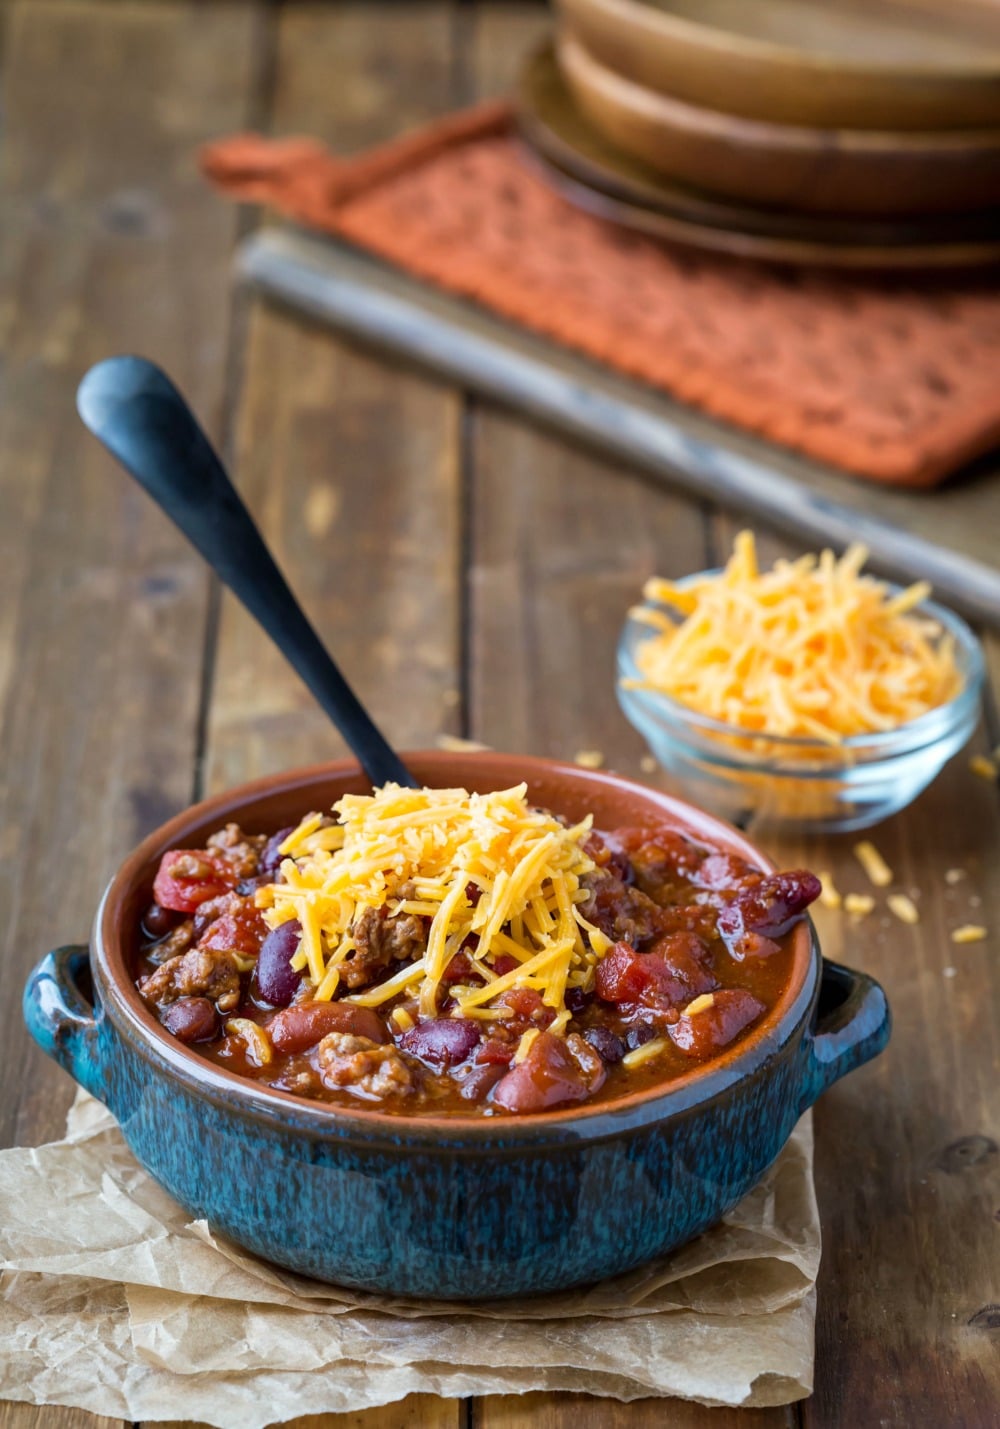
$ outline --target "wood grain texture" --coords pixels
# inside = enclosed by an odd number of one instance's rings
[[[571,759],[581,750],[598,750],[610,766],[668,788],[668,777],[650,769],[644,743],[621,716],[614,692],[614,653],[623,616],[648,574],[680,575],[707,563],[708,509],[686,495],[665,491],[615,462],[548,434],[479,400],[470,407],[467,455],[469,584],[466,703],[472,736],[499,747]],[[585,1395],[532,1394],[524,1396],[490,1396],[473,1402],[474,1429],[644,1429],[667,1424],[679,1429],[788,1429],[797,1424],[796,1408],[743,1412],[651,1398],[626,1405]],[[540,17],[530,7],[479,6],[468,61],[477,91],[500,94],[512,86],[520,57],[539,39]]]
[[[0,901],[5,917],[0,1131],[5,1141],[39,1142],[60,1134],[73,1088],[68,1078],[30,1046],[19,1015],[20,988],[31,964],[55,943],[86,936],[86,922],[105,878],[132,844],[191,797],[207,582],[197,558],[84,432],[74,413],[74,388],[89,364],[115,350],[145,349],[170,368],[212,430],[219,431],[229,316],[226,270],[237,222],[205,192],[193,161],[195,146],[220,131],[246,125],[255,66],[258,6],[167,3],[152,7],[25,0],[2,7],[4,161],[0,185],[0,340],[4,351],[0,429],[0,759],[4,772]],[[116,1423],[71,1410],[2,1403],[0,1421],[5,1429],[104,1429]],[[60,859],[59,897],[53,896],[53,857]]]
[[[948,132],[805,127],[744,118],[645,87],[595,57],[572,30],[562,30],[557,43],[559,64],[574,98],[589,120],[614,144],[671,179],[742,203],[821,214],[892,218],[922,214],[965,212],[994,205],[1000,196],[1000,140],[995,127]]]
[[[824,1240],[819,1287],[815,1395],[801,1407],[807,1429],[836,1429],[845,1424],[986,1426],[994,1423],[1000,1382],[992,1315],[1000,1283],[997,1213],[1000,1208],[1000,962],[1000,890],[993,875],[1000,859],[1000,800],[997,789],[969,770],[969,755],[989,749],[989,734],[983,729],[916,803],[869,834],[895,874],[892,890],[908,893],[921,911],[919,926],[905,926],[886,909],[884,892],[871,888],[852,850],[860,835],[762,842],[780,864],[831,872],[838,890],[875,893],[877,910],[863,920],[819,907],[814,917],[825,956],[872,973],[886,989],[894,1017],[893,1039],[883,1056],[835,1085],[815,1107],[816,1177]],[[739,524],[721,517],[713,523],[713,560],[723,559]],[[979,923],[991,930],[987,942],[953,945],[950,931],[964,923]],[[801,553],[802,548],[769,535],[758,541],[762,561]],[[962,870],[960,881],[948,884],[946,870]]]
[[[401,1401],[374,1409],[350,1413],[334,1413],[305,1416],[284,1422],[283,1429],[462,1429],[462,1407],[459,1403],[430,1395],[411,1395]],[[212,1427],[197,1421],[156,1421],[164,1429],[210,1429]],[[59,1425],[39,1425],[37,1429],[62,1429]],[[15,1429],[34,1429],[31,1425],[19,1426]],[[94,1421],[93,1429],[99,1429],[100,1421]]]
[[[461,398],[424,377],[380,363],[300,321],[255,303],[250,317],[234,475],[311,618],[391,741],[404,748],[432,744],[437,733],[458,728],[460,513],[458,447]],[[276,132],[320,132],[338,149],[373,143],[448,106],[452,71],[450,11],[446,5],[369,7],[350,3],[330,9],[290,4],[280,10],[271,128]],[[344,754],[339,736],[249,617],[224,594],[207,730],[205,776],[207,788],[224,787],[261,773]]]
[[[1000,621],[1000,576],[994,532],[1000,519],[1000,488],[994,456],[931,492],[909,491],[841,474],[728,427],[500,320],[493,315],[416,280],[342,244],[283,229],[252,236],[240,259],[249,277],[265,291],[392,358],[410,361],[445,381],[506,406],[610,457],[617,467],[645,470],[669,489],[754,514],[754,518],[817,545],[830,543],[841,549],[856,539],[864,540],[881,572],[905,580],[929,578],[943,598],[992,625]]]
[[[572,759],[581,748],[599,749],[610,766],[654,783],[669,783],[663,776],[643,770],[644,747],[618,710],[614,692],[614,652],[623,615],[649,573],[676,575],[703,567],[707,559],[706,524],[702,509],[508,417],[485,408],[475,416],[471,449],[469,704],[473,736],[498,747]],[[624,1405],[588,1396],[535,1394],[524,1397],[493,1396],[474,1402],[476,1429],[612,1429],[670,1424],[676,1428],[789,1429],[796,1423],[795,1407],[746,1412],[652,1399]]]
[[[748,1429],[774,1429],[795,1424],[795,1408],[772,1410],[732,1410],[721,1407],[710,1408],[674,1400],[653,1399],[639,1400],[626,1404],[585,1395],[532,1393],[524,1396],[490,1396],[476,1402],[476,1429],[668,1429]]]
[[[624,614],[651,573],[677,574],[702,565],[705,535],[702,512],[693,503],[655,491],[640,477],[611,471],[605,462],[485,407],[477,411],[472,449],[469,688],[470,727],[474,737],[496,747],[571,760],[579,750],[599,750],[617,770],[637,774],[646,746],[619,713],[615,691],[615,652]]]
[[[1000,66],[1000,37],[993,5],[933,0],[870,0],[835,3],[825,0],[661,0],[656,6],[629,0],[560,0],[560,10],[592,51],[619,72],[653,88],[731,113],[788,123],[831,127],[932,129],[996,123],[996,76]]]
[[[5,1026],[0,1065],[7,1087],[0,1118],[3,1137],[39,1140],[59,1132],[71,1089],[69,1080],[29,1046],[18,1013],[18,993],[29,966],[53,943],[81,937],[104,880],[133,842],[190,798],[207,581],[197,558],[84,431],[75,414],[74,390],[87,365],[115,350],[144,349],[169,366],[211,429],[219,428],[229,311],[226,271],[236,220],[206,192],[195,168],[193,148],[209,135],[245,123],[256,25],[254,6],[174,4],[112,7],[34,0],[4,7],[5,158],[2,201],[4,370],[0,496],[7,517],[0,524],[0,672],[5,819],[0,897],[5,919]],[[53,897],[50,858],[56,847],[65,866],[59,899]]]
[[[437,733],[459,728],[461,513],[459,446],[460,395],[408,370],[395,369],[316,328],[255,303],[250,313],[233,474],[306,609],[389,738],[401,748],[432,744]],[[452,105],[452,14],[446,5],[369,7],[352,3],[334,8],[288,5],[280,10],[270,126],[276,132],[316,132],[344,151],[372,143]],[[343,743],[280,656],[228,594],[223,595],[206,730],[204,778],[209,788],[228,786],[266,771],[343,755]],[[316,1416],[296,1422],[297,1429],[459,1429],[466,1417],[462,1402],[415,1395],[401,1404],[355,1414]]]

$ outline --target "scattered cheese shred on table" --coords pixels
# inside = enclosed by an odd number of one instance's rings
[[[819,901],[822,906],[831,909],[840,909],[843,902],[842,896],[835,886],[832,874],[828,872],[824,872],[819,875],[821,886]]]
[[[972,772],[987,780],[995,782],[1000,774],[1000,769],[994,759],[981,754],[976,754],[969,758],[969,767]]]
[[[918,924],[920,920],[918,909],[913,902],[907,895],[900,893],[895,893],[888,896],[887,903],[890,910],[899,920],[907,924],[914,925]]]
[[[581,767],[594,770],[602,769],[605,761],[603,752],[595,749],[585,749],[577,752],[574,757],[574,762]]]
[[[844,896],[843,905],[846,912],[859,917],[868,915],[874,910],[875,900],[873,896],[866,894],[849,893]]]
[[[870,841],[866,840],[857,843],[854,847],[854,853],[871,883],[877,887],[887,887],[893,880],[892,872],[879,851]]]
[[[988,935],[988,931],[984,926],[970,924],[961,926],[953,930],[951,934],[951,941],[956,944],[967,944],[985,940]]]
[[[894,729],[951,700],[962,687],[951,638],[933,622],[914,613],[931,592],[923,581],[894,596],[883,583],[860,573],[868,552],[855,544],[837,561],[830,550],[793,561],[778,560],[771,570],[759,571],[753,534],[746,530],[735,537],[734,552],[724,571],[681,587],[655,577],[643,589],[647,604],[633,609],[633,616],[652,626],[656,633],[639,644],[635,656],[643,678],[623,681],[625,687],[655,690],[698,712],[728,724],[772,735],[814,738],[835,746],[848,736]],[[671,607],[686,617],[678,624],[657,604]]]
[[[334,805],[335,823],[310,814],[281,844],[283,881],[259,890],[257,900],[271,928],[297,918],[303,929],[302,946],[293,965],[306,971],[319,1000],[331,998],[339,986],[341,964],[357,947],[351,930],[368,908],[429,919],[426,953],[417,961],[346,1000],[365,1006],[379,1006],[402,994],[416,996],[423,1016],[437,1013],[443,975],[460,949],[484,985],[452,983],[448,988],[463,1016],[479,1016],[503,993],[514,988],[535,988],[558,1015],[552,1029],[558,1030],[567,987],[592,988],[595,963],[611,943],[584,919],[577,906],[589,897],[580,880],[595,867],[584,848],[593,824],[590,816],[571,828],[528,804],[526,784],[484,795],[459,789],[411,789],[389,784],[368,795],[347,795]],[[502,953],[514,969],[498,973],[491,960]]]

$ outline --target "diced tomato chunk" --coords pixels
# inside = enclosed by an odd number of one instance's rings
[[[504,1042],[493,1037],[480,1044],[474,1059],[478,1064],[503,1065],[509,1065],[516,1050],[516,1044],[512,1042]]]
[[[224,915],[213,922],[198,945],[203,948],[235,951],[248,956],[256,956],[269,931],[259,910],[248,903],[233,913]]]
[[[232,866],[224,857],[212,850],[172,850],[163,855],[153,886],[153,895],[156,903],[163,907],[185,913],[192,913],[203,903],[233,889],[239,880]]]
[[[596,971],[596,989],[598,997],[605,1002],[620,1003],[637,1001],[653,980],[653,973],[642,958],[629,943],[620,942],[615,944],[598,964]]]
[[[493,1102],[510,1112],[520,1114],[542,1111],[557,1105],[585,1100],[591,1091],[583,1070],[562,1041],[551,1033],[541,1032],[532,1044],[524,1060],[512,1067],[497,1084],[493,1094]]]
[[[545,1004],[541,995],[535,988],[510,988],[497,999],[498,1005],[504,1005],[510,1008],[515,1016],[512,1020],[515,1024],[521,1022],[529,1023],[533,1025],[547,1027],[555,1018],[555,1011]]]

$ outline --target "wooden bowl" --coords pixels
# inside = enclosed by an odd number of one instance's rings
[[[920,130],[958,129],[1000,124],[1000,10],[955,0],[934,6],[921,0],[769,0],[556,0],[557,8],[597,59],[640,84],[702,106],[757,119],[817,127]]]
[[[1000,202],[1000,129],[934,134],[812,129],[745,119],[703,108],[645,88],[596,61],[571,32],[564,32],[557,40],[557,56],[566,81],[583,112],[614,144],[670,178],[725,197],[760,206],[829,214],[888,215],[950,212],[987,208]]]
[[[1000,210],[973,214],[923,216],[904,220],[862,219],[761,209],[710,196],[669,179],[614,146],[577,107],[556,62],[553,45],[548,40],[524,63],[516,93],[518,129],[541,165],[546,179],[578,207],[654,238],[693,247],[770,261],[876,270],[936,268],[995,263],[1000,259]]]

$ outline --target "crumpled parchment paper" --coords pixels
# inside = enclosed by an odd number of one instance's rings
[[[789,1402],[811,1392],[816,1278],[820,1253],[819,1222],[812,1181],[812,1130],[808,1113],[764,1181],[713,1230],[664,1259],[600,1285],[532,1299],[462,1305],[401,1299],[332,1287],[265,1264],[187,1216],[135,1161],[107,1109],[81,1093],[60,1142],[0,1152],[0,1397],[77,1407],[114,1418],[200,1420],[224,1429],[255,1429],[306,1414],[365,1409],[421,1392],[455,1396],[565,1389],[621,1398],[678,1395],[708,1404],[765,1405]]]

